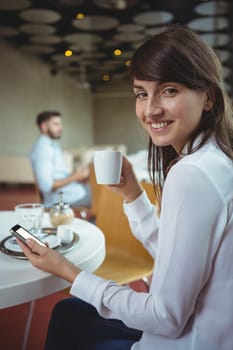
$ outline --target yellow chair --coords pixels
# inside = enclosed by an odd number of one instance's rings
[[[103,185],[99,185],[97,184],[95,175],[94,166],[93,162],[91,163],[90,164],[90,170],[89,179],[89,183],[91,190],[92,198],[91,209],[91,213],[93,217],[96,217],[98,204],[99,199],[102,187],[103,187]]]
[[[95,272],[95,274],[109,280],[111,279],[120,284],[125,284],[142,279],[148,289],[149,286],[147,278],[152,274],[154,262],[150,255],[139,241],[132,234],[126,217],[123,211],[123,200],[122,196],[110,190],[107,186],[103,186],[101,192],[98,204],[96,222],[97,226],[104,232],[106,240],[106,257],[103,263]]]
[[[151,202],[151,203],[155,204],[157,203],[157,199],[154,191],[154,187],[152,183],[151,182],[147,182],[143,181],[140,183],[143,188],[147,194],[148,197]],[[158,190],[157,186],[156,188],[155,186],[155,190]]]

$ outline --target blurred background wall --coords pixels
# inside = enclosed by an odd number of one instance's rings
[[[65,130],[62,142],[65,147],[75,147],[81,144],[93,142],[93,121],[92,100],[89,91],[85,90],[76,91],[75,84],[71,78],[61,74],[54,76],[50,75],[46,66],[35,58],[27,54],[23,54],[2,42],[0,44],[1,57],[0,72],[1,109],[0,114],[0,153],[24,155],[29,152],[34,141],[39,133],[35,121],[37,113],[45,109],[51,109],[60,110],[64,117],[64,124]]]
[[[124,92],[124,87],[122,87],[123,92],[104,93],[94,94],[94,136],[94,140],[97,145],[102,143],[109,144],[126,144],[128,153],[134,153],[141,149],[146,148],[148,139],[144,131],[138,121],[135,112],[135,98],[134,98],[130,88],[128,86],[129,92]]]
[[[35,121],[36,114],[45,109],[59,110],[63,116],[64,132],[61,142],[64,149],[75,148],[97,144],[125,143],[129,152],[134,152],[141,148],[146,147],[147,142],[144,134],[139,126],[135,115],[134,98],[130,90],[127,95],[115,93],[110,96],[100,93],[95,95],[88,89],[80,88],[72,78],[63,72],[52,76],[47,66],[40,61],[34,56],[15,49],[2,41],[0,45],[1,54],[0,75],[1,106],[0,117],[0,154],[25,155],[30,152],[32,145],[39,133]]]

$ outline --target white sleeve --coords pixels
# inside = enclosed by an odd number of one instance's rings
[[[193,166],[173,167],[170,172],[172,176],[168,175],[164,189],[160,222],[158,248],[155,268],[150,293],[138,293],[127,287],[120,286],[111,281],[106,281],[87,272],[82,272],[76,279],[71,289],[71,293],[84,300],[94,305],[103,317],[120,319],[130,327],[151,333],[168,337],[176,337],[180,335],[184,327],[194,310],[194,306],[199,295],[201,289],[205,284],[212,270],[212,264],[225,224],[225,214],[222,200],[218,193],[205,174]]]
[[[134,202],[128,203],[124,202],[124,211],[127,216],[131,230],[135,237],[141,242],[151,255],[151,256],[155,258],[156,254],[157,241],[159,229],[159,219],[156,207],[152,205],[144,191]]]

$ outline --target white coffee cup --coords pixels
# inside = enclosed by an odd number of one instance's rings
[[[93,155],[94,163],[94,167],[97,184],[104,184],[108,185],[113,184],[118,184],[120,183],[122,164],[122,152],[117,150],[114,150],[108,149],[106,150],[98,150],[94,152],[94,157]]]
[[[59,225],[57,228],[57,235],[60,239],[62,243],[67,244],[72,242],[73,238],[73,231],[70,225],[64,224],[63,225]]]

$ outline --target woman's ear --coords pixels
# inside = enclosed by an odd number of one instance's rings
[[[204,111],[210,111],[212,109],[213,105],[214,104],[212,99],[208,93],[206,93],[204,105]]]

